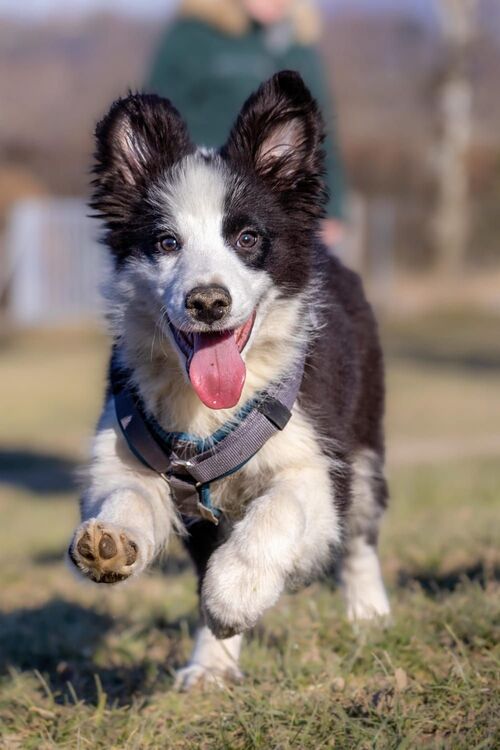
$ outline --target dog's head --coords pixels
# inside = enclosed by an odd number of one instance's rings
[[[273,299],[300,295],[309,283],[311,253],[319,218],[323,215],[325,195],[322,179],[322,120],[315,102],[298,74],[283,71],[272,78],[247,100],[224,146],[219,152],[198,149],[191,141],[184,121],[169,101],[150,95],[132,95],[116,102],[96,130],[97,145],[93,205],[107,228],[106,240],[113,254],[116,284],[125,276],[155,323],[164,326],[199,398],[211,408],[229,408],[238,402],[245,378],[244,347],[249,346]]]

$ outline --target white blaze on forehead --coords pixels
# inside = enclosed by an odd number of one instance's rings
[[[199,153],[184,158],[176,167],[157,191],[155,197],[160,210],[172,219],[183,243],[192,241],[195,235],[197,239],[201,239],[200,235],[203,231],[206,241],[220,240],[222,235],[222,220],[226,193],[225,168],[220,160],[207,161]]]
[[[159,215],[159,224],[163,223],[164,231],[175,233],[182,246],[178,252],[164,255],[158,262],[158,284],[171,321],[179,327],[192,324],[185,310],[185,296],[196,286],[218,284],[227,288],[232,298],[231,314],[225,322],[229,328],[240,326],[247,320],[270,284],[269,276],[263,271],[249,268],[222,236],[227,191],[230,184],[230,174],[227,167],[219,157],[197,152],[184,158],[154,189],[151,198],[155,201]]]

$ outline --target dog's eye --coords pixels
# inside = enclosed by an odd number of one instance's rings
[[[177,239],[173,236],[166,236],[157,242],[157,248],[164,251],[169,252],[179,249],[180,245]]]
[[[243,231],[239,236],[236,243],[237,247],[244,249],[249,249],[255,246],[256,242],[257,244],[258,237],[256,233],[252,231]]]

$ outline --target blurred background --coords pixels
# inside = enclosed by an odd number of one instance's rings
[[[497,0],[332,0],[321,4],[322,19],[319,43],[336,108],[337,139],[347,179],[346,211],[350,221],[343,248],[345,260],[365,272],[379,304],[399,312],[449,301],[468,300],[491,309],[498,306],[500,211],[500,98],[496,95],[500,53],[500,6]],[[179,90],[177,70],[166,62],[163,80],[156,72],[165,25],[172,21],[178,5],[174,0],[106,0],[79,0],[68,5],[57,0],[41,0],[22,3],[6,0],[0,4],[0,102],[0,312],[2,325],[57,322],[94,315],[94,289],[103,255],[91,245],[97,229],[84,218],[94,124],[115,97],[132,89],[145,89],[161,81],[161,91],[174,97]],[[186,52],[186,64],[197,53],[194,47]],[[31,266],[36,255],[40,268]],[[228,123],[236,112],[227,112]]]
[[[387,359],[388,383],[388,460],[393,503],[382,541],[382,560],[393,592],[404,582],[415,581],[432,596],[452,597],[465,578],[489,597],[498,575],[500,411],[500,60],[500,3],[496,0],[323,0],[315,8],[316,29],[307,43],[320,51],[329,97],[334,104],[335,154],[342,171],[342,206],[335,214],[334,251],[361,273],[378,312]],[[106,267],[105,249],[96,243],[100,228],[86,216],[93,128],[113,99],[131,89],[151,89],[166,42],[179,43],[179,13],[192,20],[197,11],[170,0],[1,0],[0,5],[0,543],[1,568],[0,605],[4,612],[5,663],[20,669],[44,668],[55,686],[99,670],[107,691],[122,690],[112,671],[100,667],[92,649],[82,658],[85,633],[63,628],[55,640],[38,642],[25,606],[45,625],[55,616],[69,622],[99,611],[98,595],[80,592],[61,566],[61,557],[78,516],[74,472],[84,457],[102,397],[108,344],[102,325],[98,286]],[[142,587],[140,595],[167,609],[166,618],[178,617],[180,590],[190,591],[185,611],[194,606],[194,583],[170,584],[178,599],[163,599],[155,571]],[[122,635],[110,636],[101,632],[118,666],[128,662]],[[195,42],[184,51],[184,63],[204,68]],[[122,594],[112,604],[125,618],[132,594]],[[162,94],[177,87],[178,80],[162,77]],[[279,50],[283,40],[278,33],[271,42]],[[60,662],[63,642],[70,651]]]

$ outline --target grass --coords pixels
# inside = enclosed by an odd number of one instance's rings
[[[172,692],[173,672],[188,657],[196,621],[195,581],[182,549],[175,541],[168,556],[140,581],[121,588],[103,590],[78,584],[60,561],[79,513],[70,477],[82,455],[99,406],[106,355],[101,336],[88,332],[28,335],[0,342],[1,369],[0,530],[0,748],[8,750],[51,748],[125,750],[213,748],[223,750],[333,748],[494,748],[500,746],[499,689],[500,596],[499,509],[500,466],[495,446],[500,434],[499,361],[498,327],[490,321],[450,318],[387,325],[389,468],[392,502],[381,540],[381,556],[394,610],[392,628],[354,634],[345,619],[341,599],[331,581],[320,582],[293,596],[285,596],[250,635],[243,656],[245,684],[222,691],[181,695]],[[439,346],[440,330],[446,333],[446,342]]]

